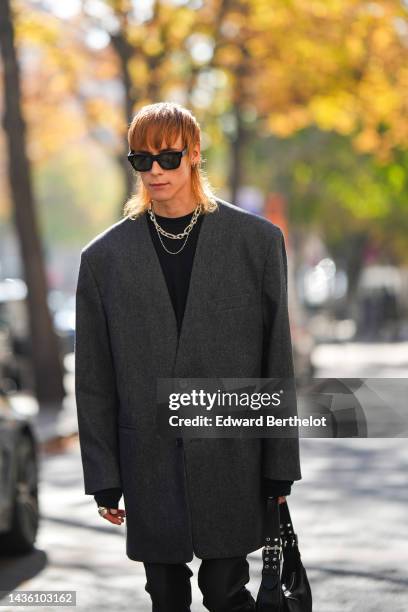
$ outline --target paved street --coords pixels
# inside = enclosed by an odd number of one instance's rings
[[[407,502],[408,446],[405,438],[382,439],[302,439],[301,452],[303,480],[294,486],[293,493],[288,499],[304,562],[307,569],[314,597],[314,612],[405,612],[408,608],[408,539]],[[42,471],[41,501],[42,520],[35,553],[20,560],[5,560],[0,563],[0,591],[13,585],[20,590],[60,589],[77,591],[77,609],[97,610],[150,611],[149,596],[144,590],[144,573],[142,564],[131,561],[125,555],[125,526],[111,526],[97,515],[94,499],[82,493],[82,474],[78,443],[73,443],[66,453],[42,458]],[[260,580],[261,557],[259,551],[248,557],[251,568],[250,590],[256,595]],[[195,559],[190,566],[193,571],[193,612],[204,611],[196,581],[199,560]]]

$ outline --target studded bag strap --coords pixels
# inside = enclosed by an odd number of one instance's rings
[[[280,591],[280,564],[282,556],[282,550],[280,536],[280,517],[278,497],[268,497],[267,502],[265,527],[264,546],[262,553],[263,562],[262,577],[269,577],[269,581],[270,587],[278,585]]]
[[[295,533],[288,505],[286,501],[281,504],[279,508],[280,512],[280,533],[282,540],[282,545],[285,549],[289,544],[293,547],[297,547],[298,543],[297,534]]]

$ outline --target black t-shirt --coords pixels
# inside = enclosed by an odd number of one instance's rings
[[[151,237],[162,268],[177,320],[178,333],[180,333],[181,325],[185,309],[194,257],[198,238],[204,214],[200,214],[190,233],[187,238],[172,239],[160,234],[160,238],[152,220],[146,211]],[[182,233],[193,216],[193,212],[183,216],[171,218],[155,214],[157,222],[164,230],[174,234]],[[176,254],[170,254],[164,249],[160,240],[164,243],[165,248],[173,253],[181,250]]]

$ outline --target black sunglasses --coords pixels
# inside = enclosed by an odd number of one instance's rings
[[[170,170],[178,168],[181,162],[181,158],[187,153],[187,146],[181,151],[172,151],[162,152],[156,155],[148,153],[136,153],[132,151],[129,152],[127,157],[134,170],[141,172],[150,171],[152,167],[154,160],[157,160],[161,168],[166,170]]]

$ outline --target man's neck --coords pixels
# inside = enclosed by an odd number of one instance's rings
[[[158,202],[153,200],[152,211],[159,216],[172,218],[181,217],[187,215],[191,213],[195,210],[196,204],[192,203],[170,202]]]

